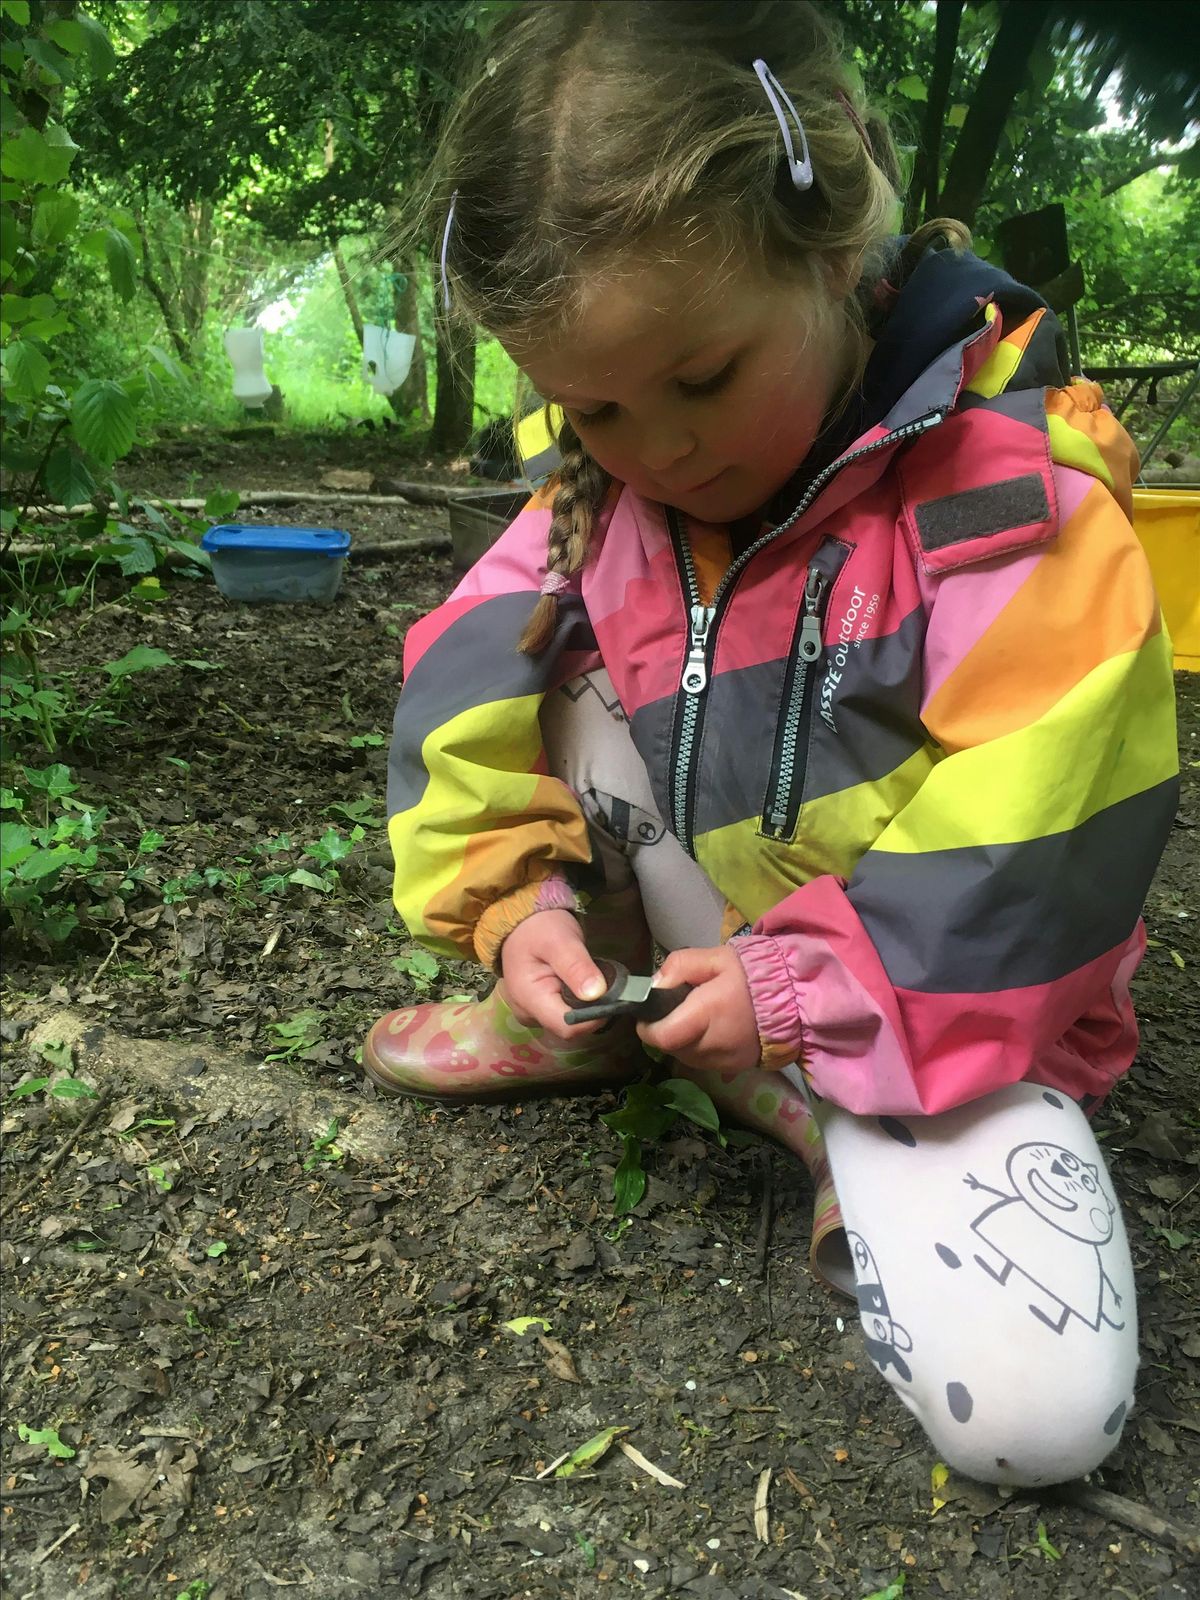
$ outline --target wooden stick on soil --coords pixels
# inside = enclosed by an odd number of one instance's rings
[[[1044,1492],[1046,1496],[1095,1514],[1171,1547],[1194,1559],[1200,1556],[1200,1529],[1185,1526],[1171,1521],[1145,1506],[1117,1494],[1082,1483],[1068,1483]]]
[[[773,1171],[770,1151],[764,1148],[762,1163],[762,1208],[755,1255],[755,1275],[757,1279],[764,1279],[766,1272],[767,1256],[774,1211],[773,1184]]]
[[[241,506],[299,503],[326,504],[403,505],[408,504],[441,507],[474,491],[466,487],[395,482],[391,493],[378,494],[356,491],[238,490]],[[191,511],[203,511],[206,502],[203,498],[189,497],[175,499],[147,496],[139,498],[147,505]],[[34,505],[28,508],[28,512],[70,515],[96,509],[94,503],[90,502],[68,508],[61,504]],[[109,501],[106,508],[115,510],[115,502]]]
[[[0,1209],[0,1218],[8,1218],[36,1188],[57,1169],[70,1150],[96,1119],[111,1098],[113,1089],[110,1084],[99,1095],[85,1115],[53,1152],[47,1160],[39,1164],[37,1172]]]

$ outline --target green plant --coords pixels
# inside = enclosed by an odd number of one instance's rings
[[[619,1110],[601,1116],[601,1120],[622,1138],[622,1157],[614,1173],[614,1212],[619,1218],[634,1210],[644,1196],[647,1180],[642,1161],[642,1141],[659,1139],[681,1115],[701,1127],[720,1135],[719,1117],[711,1098],[691,1080],[674,1078],[656,1083],[638,1083],[628,1087]]]
[[[18,1435],[21,1441],[44,1446],[50,1456],[60,1459],[72,1459],[77,1452],[61,1440],[56,1429],[52,1427],[38,1430],[31,1429],[24,1423],[18,1423]]]
[[[51,945],[64,943],[80,925],[82,911],[93,921],[105,921],[112,896],[130,894],[145,878],[148,858],[165,842],[162,834],[144,829],[132,850],[106,835],[110,820],[107,807],[92,807],[77,799],[79,790],[67,765],[56,763],[42,770],[23,765],[13,773],[13,785],[0,789],[0,811],[6,814],[0,834],[0,904],[22,938],[37,938]]]
[[[357,823],[346,837],[333,827],[327,829],[321,838],[306,845],[300,853],[300,860],[311,859],[320,870],[316,871],[297,865],[289,872],[274,872],[263,877],[258,885],[263,893],[272,894],[283,892],[289,885],[298,885],[325,893],[333,892],[341,886],[337,864],[351,854],[353,847],[365,837],[365,829]],[[266,852],[270,850],[288,850],[292,849],[290,836],[282,835],[270,846],[259,847]]]
[[[265,1057],[266,1061],[289,1061],[300,1052],[321,1042],[321,1020],[317,1012],[303,1011],[291,1018],[270,1024],[270,1030],[282,1046]]]
[[[96,1090],[86,1083],[71,1076],[63,1077],[53,1080],[48,1076],[41,1076],[20,1082],[9,1094],[9,1099],[32,1095],[47,1089],[52,1097],[63,1099],[96,1098]]]
[[[335,1142],[339,1127],[338,1119],[331,1119],[323,1135],[312,1136],[310,1152],[304,1163],[303,1170],[307,1173],[323,1163],[337,1163],[344,1159],[345,1153]]]
[[[212,1585],[206,1580],[201,1578],[192,1579],[175,1597],[175,1600],[206,1600]]]
[[[208,660],[191,658],[180,661],[159,648],[139,643],[121,657],[102,663],[99,669],[106,680],[95,694],[76,684],[85,676],[81,670],[48,674],[39,659],[36,643],[38,631],[27,611],[13,610],[2,621],[7,648],[0,669],[0,716],[12,731],[13,725],[25,728],[52,754],[62,745],[90,745],[101,731],[126,725],[120,713],[130,696],[130,679],[140,674],[178,665],[200,671],[219,670]]]
[[[435,956],[421,948],[417,948],[410,954],[393,958],[391,964],[394,969],[407,977],[414,988],[423,993],[428,991],[440,974],[440,964]]]

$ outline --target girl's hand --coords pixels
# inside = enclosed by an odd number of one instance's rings
[[[563,985],[582,999],[596,999],[607,990],[606,978],[588,952],[578,920],[568,911],[557,909],[536,912],[522,921],[505,939],[501,948],[501,970],[507,998],[516,1019],[526,1025],[537,1024],[559,1040],[574,1040],[598,1031],[604,1024],[603,1020],[572,1027],[563,1021],[567,1007],[561,993]]]
[[[705,1070],[745,1070],[758,1066],[761,1052],[757,1023],[748,985],[740,960],[729,945],[712,948],[688,948],[670,953],[659,970],[658,983],[666,988],[689,984],[694,990],[681,1005],[660,1021],[638,1024],[637,1031],[644,1043],[674,1056],[688,1066]]]

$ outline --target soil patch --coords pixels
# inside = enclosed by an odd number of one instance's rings
[[[586,1594],[859,1600],[904,1578],[907,1596],[1182,1599],[1196,1588],[1185,1532],[1140,1533],[1059,1497],[1010,1497],[954,1480],[933,1494],[933,1454],[865,1357],[853,1311],[810,1281],[804,1265],[810,1206],[806,1175],[778,1150],[678,1136],[652,1151],[649,1197],[626,1227],[610,1216],[615,1140],[597,1119],[610,1097],[448,1110],[375,1099],[354,1061],[364,1030],[384,1008],[478,987],[473,969],[396,970],[414,950],[392,919],[383,813],[384,761],[406,627],[450,590],[449,561],[426,554],[349,570],[332,608],[238,607],[206,584],[171,578],[165,603],[142,613],[114,590],[93,612],[62,617],[45,649],[50,665],[94,676],[138,642],[214,666],[141,673],[100,749],[64,752],[83,801],[109,807],[108,827],[134,854],[148,829],[162,837],[134,889],[82,908],[84,923],[65,955],[6,938],[4,1058],[4,1592],[15,1599],[128,1596],[274,1600],[287,1585],[312,1596],[418,1594],[438,1600],[551,1600]],[[1179,679],[1184,803],[1146,912],[1152,944],[1138,980],[1142,1059],[1098,1118],[1133,1239],[1145,1360],[1137,1413],[1097,1485],[1184,1528],[1200,1523],[1200,1356],[1195,1247],[1200,1240],[1199,991],[1200,678]],[[220,460],[191,481],[170,456],[139,466],[139,489],[180,494],[213,486],[306,487],[329,466],[376,466],[337,446],[307,474],[258,443],[246,484]],[[567,1477],[538,1476],[556,1458],[612,1427],[681,1488],[659,1481],[619,1447]],[[67,1064],[101,1099],[11,1091]],[[405,536],[407,508],[382,507],[361,530],[381,539]],[[756,1267],[768,1168],[775,1215],[762,1276]],[[351,849],[342,857],[311,853],[332,828]],[[445,512],[413,510],[421,524],[445,531]],[[5,759],[42,766],[48,758],[18,748]]]

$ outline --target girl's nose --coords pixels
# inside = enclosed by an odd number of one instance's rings
[[[696,449],[696,439],[686,428],[668,425],[655,427],[646,427],[641,437],[639,453],[642,464],[649,472],[659,475],[670,470],[689,456]]]

